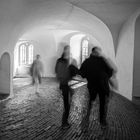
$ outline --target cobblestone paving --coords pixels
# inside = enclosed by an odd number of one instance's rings
[[[100,125],[98,121],[98,98],[94,103],[93,101],[93,106],[90,117],[90,122],[89,127],[86,126],[86,122],[84,118],[86,113],[88,98],[87,90],[85,85],[81,87],[77,88],[73,90],[74,93],[71,107],[71,111],[69,119],[71,126],[69,129],[61,129],[61,120],[63,109],[63,103],[61,94],[58,88],[58,84],[55,80],[44,80],[40,88],[40,93],[38,94],[34,93],[34,89],[32,85],[25,86],[22,88],[18,88],[14,89],[15,95],[13,98],[0,102],[0,140],[140,140],[140,110],[133,104],[125,98],[118,94],[114,93],[109,103],[109,107],[107,119],[108,123],[108,127],[105,129],[101,129]],[[83,123],[84,121],[85,127],[81,127],[81,123]]]

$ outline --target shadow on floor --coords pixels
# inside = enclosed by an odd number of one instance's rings
[[[140,97],[135,97],[133,95],[132,99],[132,101],[136,106],[137,104],[137,106],[140,110]]]
[[[71,125],[71,127],[67,129],[62,129],[61,125],[62,123],[63,101],[60,89],[59,91],[59,86],[55,79],[47,78],[43,78],[39,90],[39,94],[35,94],[33,85],[28,85],[28,78],[22,79],[14,79],[14,90],[13,92],[15,96],[4,101],[0,102],[0,140],[18,140],[22,139],[27,140],[140,140],[140,111],[135,104],[126,98],[121,95],[116,93],[112,93],[113,96],[110,99],[108,107],[107,118],[108,125],[106,129],[102,129],[99,120],[99,102],[98,97],[92,104],[92,108],[90,114],[89,120],[85,119],[89,97],[86,85],[81,86],[73,89],[73,94],[70,112],[69,118],[69,122]]]
[[[0,100],[2,100],[6,99],[9,95],[10,94],[6,94],[0,93]]]

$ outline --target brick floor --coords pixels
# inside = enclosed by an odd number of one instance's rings
[[[15,90],[14,88],[15,95],[13,98],[0,102],[0,140],[140,140],[140,110],[131,102],[125,98],[118,94],[114,93],[109,103],[109,107],[107,119],[108,121],[108,126],[106,129],[102,130],[98,121],[98,104],[99,106],[98,98],[94,103],[93,101],[93,106],[90,117],[90,123],[89,127],[86,127],[86,121],[83,119],[86,113],[88,97],[86,85],[74,89],[73,102],[72,100],[71,111],[69,121],[71,124],[70,128],[65,130],[61,129],[61,120],[63,109],[63,103],[61,94],[58,88],[58,83],[54,80],[48,79],[44,79],[42,84],[40,88],[40,93],[35,95],[33,87],[34,86],[30,85],[25,86],[25,81],[22,88],[17,84]],[[81,127],[81,122],[85,122],[85,127]]]

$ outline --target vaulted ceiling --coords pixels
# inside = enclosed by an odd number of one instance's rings
[[[108,24],[110,23],[115,24],[122,23],[133,13],[139,8],[140,8],[140,0],[66,0],[66,1],[71,3],[72,4],[89,12],[90,13],[95,15],[101,19],[106,23]]]
[[[86,13],[87,17],[89,12],[90,14],[88,18],[89,19],[90,19],[92,14],[93,15],[97,17],[103,21],[109,28],[112,34],[115,48],[117,48],[117,42],[120,30],[123,24],[139,7],[140,9],[140,0],[11,0],[3,0],[5,1],[0,0],[0,15],[2,20],[0,22],[2,23],[3,21],[3,26],[5,26],[6,22],[9,26],[9,30],[12,30],[11,25],[16,26],[15,23],[19,26],[22,24],[28,25],[29,28],[29,26],[28,21],[26,24],[26,21],[33,19],[37,22],[32,22],[37,24],[37,23],[41,24],[41,20],[44,24],[44,18],[47,19],[47,22],[53,18],[57,18],[57,13],[60,13],[60,14],[60,18],[63,18],[62,19],[62,24],[60,19],[59,18],[60,22],[59,24],[67,27],[67,23],[70,27],[69,23],[70,19],[72,21],[76,19],[77,21],[78,16],[81,17],[80,14],[74,15],[74,10],[79,8],[84,10],[88,12]],[[83,25],[88,23],[87,18],[81,20]],[[56,7],[52,11],[50,7]],[[79,7],[77,8],[73,8],[74,6]],[[2,31],[4,29],[1,25]],[[50,19],[46,16],[49,15]],[[46,8],[48,12],[46,14]],[[71,22],[73,23],[77,25],[75,22]],[[66,13],[64,15],[62,14],[61,13]],[[75,17],[76,18],[72,18],[70,17]],[[30,24],[31,27],[33,25],[31,24]],[[65,21],[64,19],[66,19],[66,23]]]
[[[117,42],[119,34],[119,32],[123,24],[136,10],[140,8],[140,0],[65,0],[73,5],[78,7],[96,16],[102,20],[109,28],[111,31],[113,38],[115,47],[116,45],[117,47]]]

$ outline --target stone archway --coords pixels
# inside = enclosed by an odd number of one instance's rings
[[[3,52],[4,50],[8,50],[10,52],[14,52],[14,47],[17,42],[24,34],[30,30],[39,26],[46,26],[47,31],[48,30],[57,30],[61,29],[72,30],[77,30],[81,32],[87,33],[96,38],[101,44],[102,45],[106,46],[107,53],[111,58],[115,59],[115,54],[112,35],[109,29],[105,23],[97,17],[81,9],[66,2],[62,1],[45,1],[38,5],[30,3],[31,2],[23,3],[19,1],[19,3],[14,3],[10,5],[9,9],[16,9],[13,11],[14,10],[9,10],[9,11],[6,15],[10,17],[14,16],[16,18],[8,18],[4,18],[2,25],[1,39],[0,45],[1,45],[0,51]],[[14,59],[11,59],[11,74],[12,72],[13,74]],[[15,53],[11,53],[11,58],[13,58]],[[11,93],[13,85],[12,80],[11,81]],[[14,5],[18,5],[22,7],[22,9]],[[54,42],[54,47],[58,44]],[[44,56],[46,57],[48,55],[45,55],[45,50],[44,52]],[[50,75],[51,73],[51,68],[49,71]],[[46,67],[46,72],[48,69],[48,67]],[[6,2],[5,5],[9,5]],[[11,75],[11,79],[12,79],[12,74]],[[14,15],[17,14],[16,16]]]

